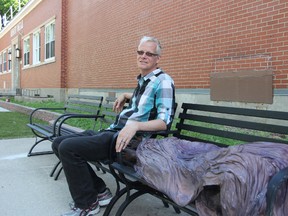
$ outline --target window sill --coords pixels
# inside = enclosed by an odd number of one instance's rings
[[[25,70],[38,67],[48,64],[56,62],[55,58],[49,58],[51,59],[47,59],[43,62],[39,62],[35,64],[31,65],[27,65],[22,68],[22,70]]]

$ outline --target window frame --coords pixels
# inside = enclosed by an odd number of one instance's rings
[[[30,36],[29,36],[23,39],[23,67],[26,67],[30,65]],[[27,47],[28,44],[28,48]],[[28,43],[27,42],[28,40]]]
[[[3,60],[3,56],[1,51],[0,53],[0,73],[3,73],[3,65],[2,67],[3,63],[2,65]]]
[[[9,73],[12,69],[12,59],[9,59],[9,53],[11,53],[10,56],[11,54],[11,58],[12,56],[12,50],[13,49],[9,48],[7,54],[8,52],[8,57],[7,55],[8,61],[8,71]]]
[[[3,68],[3,73],[6,73],[7,71],[7,54],[6,49],[5,52],[4,50],[2,54],[3,58],[3,62],[2,60]]]
[[[47,61],[55,59],[55,20],[52,21],[45,25],[45,61]]]
[[[41,31],[39,30],[33,33],[33,65],[41,63]]]

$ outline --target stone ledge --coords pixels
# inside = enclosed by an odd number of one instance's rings
[[[1,107],[11,111],[14,111],[22,113],[28,115],[30,115],[33,110],[35,110],[35,108],[33,108],[17,104],[9,102],[1,101],[0,99],[0,105]],[[38,110],[40,111],[36,113],[35,117],[38,119],[49,122],[49,121],[53,120],[59,116],[61,115],[61,114],[45,110]]]
[[[50,101],[55,101],[55,99],[51,97],[47,97],[33,96],[34,97],[30,96],[15,96],[15,100],[22,101],[31,102],[35,102]]]

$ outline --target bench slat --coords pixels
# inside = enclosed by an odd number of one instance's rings
[[[288,127],[279,125],[264,123],[259,123],[255,122],[238,120],[232,119],[226,119],[218,117],[204,116],[192,114],[182,114],[181,113],[180,118],[184,118],[188,120],[198,121],[201,122],[217,124],[222,125],[231,126],[239,128],[251,129],[261,131],[272,132],[282,134],[286,134],[288,130]]]
[[[195,104],[183,103],[182,106],[183,109],[194,110],[204,111],[220,113],[233,114],[247,116],[258,117],[275,119],[284,120],[288,120],[288,112],[277,111],[263,110],[245,108],[229,107],[211,105]]]
[[[180,128],[188,130],[187,129],[194,131],[193,132],[203,133],[201,134],[203,134],[216,136],[236,140],[248,142],[263,141],[267,142],[284,143],[288,144],[288,141],[278,139],[274,138],[264,137],[255,135],[245,134],[235,132],[219,130],[216,129],[203,127],[199,126],[184,125]]]

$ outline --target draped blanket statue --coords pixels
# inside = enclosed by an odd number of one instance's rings
[[[262,142],[257,142],[223,148],[208,143],[192,142],[172,137],[161,139],[149,139],[141,142],[137,149],[137,163],[135,167],[136,170],[148,184],[164,193],[176,203],[182,206],[195,202],[198,213],[203,216],[225,215],[230,216],[238,215],[241,216],[247,216],[264,215],[266,204],[266,197],[267,185],[272,176],[281,169],[288,166],[288,145],[282,144]],[[274,215],[288,215],[288,187],[286,183],[280,190],[280,200],[276,200]]]

